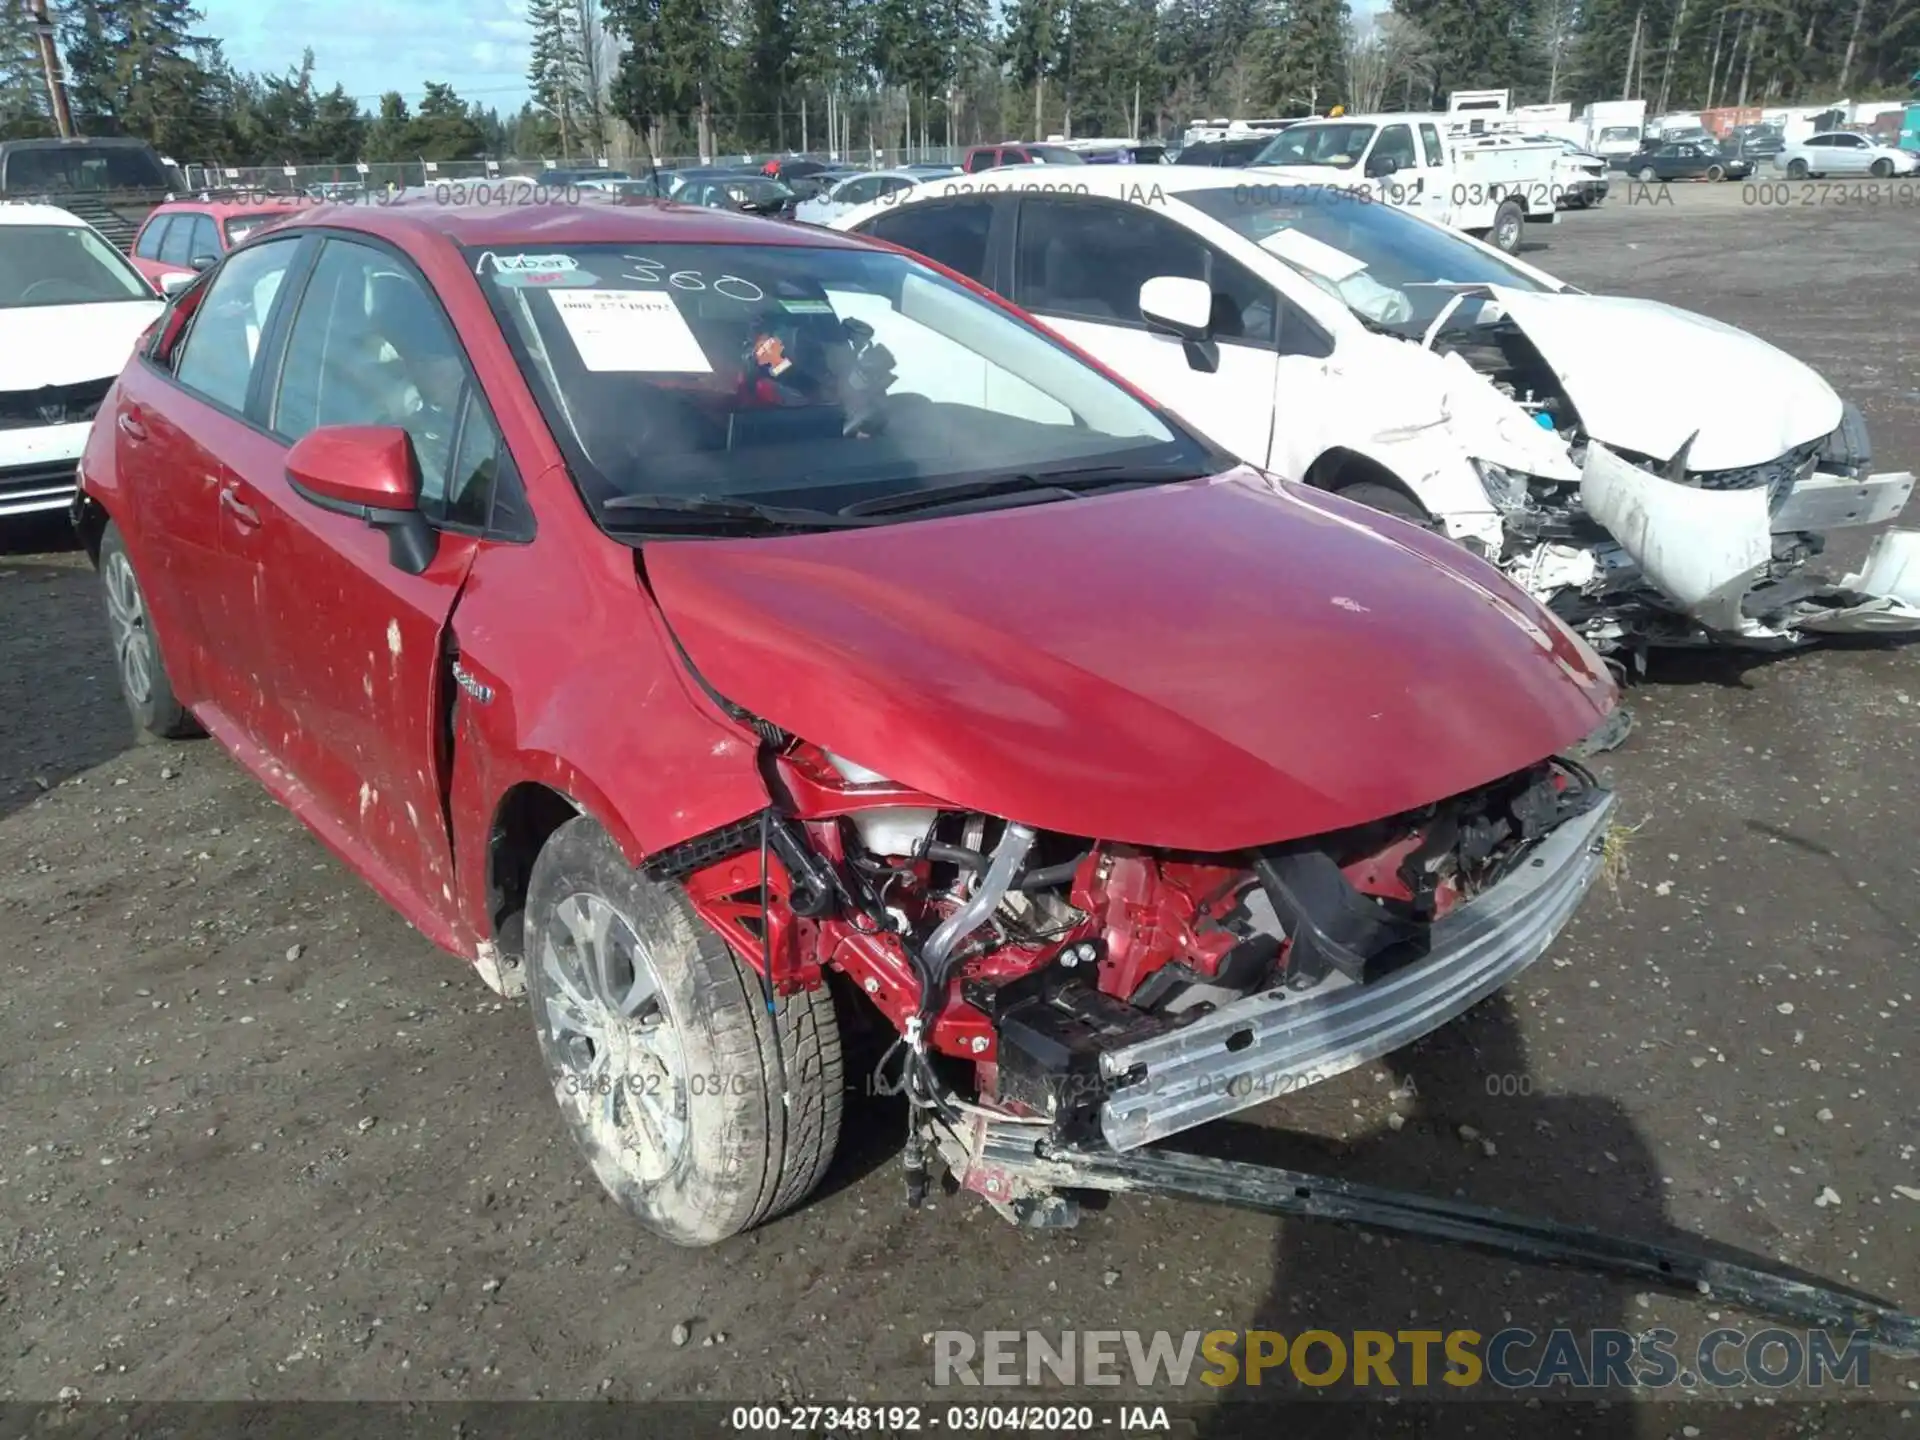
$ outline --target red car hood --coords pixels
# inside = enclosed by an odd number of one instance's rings
[[[954,804],[1069,834],[1213,853],[1296,838],[1388,816],[1489,782],[1560,751],[1589,734],[1615,701],[1611,678],[1569,634],[1496,572],[1449,541],[1351,504],[1241,470],[1213,480],[960,516],[793,537],[648,543],[648,581],[696,668],[727,699],[850,760]]]

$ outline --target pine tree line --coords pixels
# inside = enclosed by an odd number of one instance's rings
[[[1903,95],[1920,62],[1920,0],[1394,0],[1388,12],[1357,24],[1345,0],[686,0],[527,0],[530,102],[506,118],[432,83],[416,108],[389,92],[369,111],[339,86],[317,87],[312,51],[282,74],[246,74],[229,63],[193,0],[55,0],[72,107],[82,132],[139,134],[173,157],[232,164],[289,164],[548,155],[588,161],[604,154],[707,154],[965,144],[1018,136],[1175,133],[1192,118],[1437,105],[1452,88],[1511,87],[1522,101],[1645,98],[1652,110]],[[53,127],[25,0],[0,0],[0,137],[51,134]]]

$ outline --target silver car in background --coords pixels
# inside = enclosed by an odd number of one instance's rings
[[[1869,136],[1849,131],[1822,132],[1788,142],[1777,157],[1777,162],[1791,178],[1816,178],[1828,176],[1870,176],[1881,178],[1920,173],[1920,155],[1878,142]]]

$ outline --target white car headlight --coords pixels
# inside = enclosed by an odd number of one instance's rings
[[[1494,508],[1505,514],[1518,513],[1526,508],[1529,496],[1529,482],[1527,476],[1490,461],[1475,459],[1473,464],[1481,479]]]

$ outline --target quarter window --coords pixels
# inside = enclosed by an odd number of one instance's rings
[[[291,238],[236,255],[213,278],[210,289],[198,305],[178,356],[176,374],[181,383],[231,411],[244,412],[261,340],[277,291],[298,245]]]
[[[1422,123],[1420,127],[1421,138],[1427,165],[1431,167],[1441,166],[1444,162],[1444,151],[1435,126],[1430,123]]]

